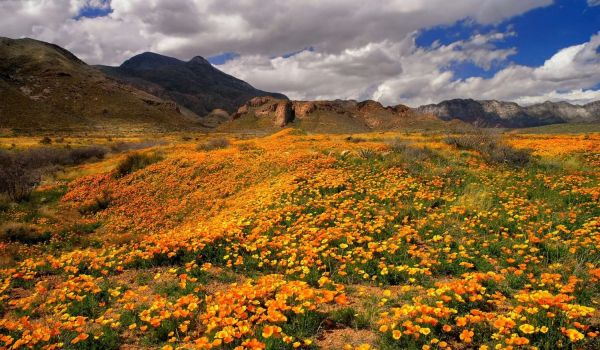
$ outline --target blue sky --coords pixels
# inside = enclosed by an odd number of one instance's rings
[[[501,48],[515,47],[517,51],[515,55],[511,56],[509,61],[499,65],[494,65],[490,70],[485,70],[472,64],[462,64],[451,67],[460,79],[475,76],[482,76],[489,77],[510,63],[534,67],[541,65],[556,52],[562,48],[587,42],[591,36],[600,30],[600,6],[589,6],[586,0],[557,0],[551,6],[535,9],[495,25],[481,25],[466,19],[449,26],[440,26],[424,29],[417,38],[417,46],[426,47],[437,41],[443,44],[448,44],[457,40],[465,39],[476,33],[488,33],[494,31],[507,32],[511,31],[516,34],[495,45]]]
[[[487,70],[468,62],[452,65],[448,67],[459,78],[478,76],[489,78],[502,68],[512,63],[534,67],[541,65],[556,52],[562,48],[588,41],[591,36],[600,30],[600,1],[598,6],[589,6],[587,0],[557,0],[553,5],[533,10],[502,22],[490,25],[481,25],[468,18],[462,19],[451,25],[445,25],[422,29],[416,39],[417,46],[426,48],[436,42],[443,44],[449,44],[455,41],[467,39],[475,33],[506,32],[516,33],[495,45],[500,48],[506,48],[513,47],[517,49],[516,54],[511,56],[509,61],[493,65]],[[207,58],[210,62],[216,65],[220,65],[240,56],[234,52],[228,52]],[[281,57],[287,58],[306,50],[315,50],[310,47],[287,53],[283,53]]]

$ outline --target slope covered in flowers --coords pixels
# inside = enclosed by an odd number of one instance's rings
[[[477,152],[459,150],[442,142],[442,136],[413,134],[374,134],[352,139],[337,135],[302,135],[290,129],[268,137],[234,141],[229,148],[199,152],[193,144],[183,142],[149,151],[163,153],[162,160],[123,177],[106,170],[72,180],[60,202],[65,211],[78,209],[102,224],[103,245],[36,250],[17,264],[0,271],[0,348],[116,349],[122,347],[202,349],[291,349],[295,348],[366,349],[590,349],[599,347],[600,259],[600,138],[596,136],[507,136],[512,146],[533,149],[536,160],[523,168],[487,164]],[[108,204],[92,213],[85,210],[101,199]],[[399,141],[410,146],[394,147]]]

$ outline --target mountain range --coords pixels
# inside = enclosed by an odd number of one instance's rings
[[[263,91],[217,69],[201,56],[197,56],[188,61],[148,52],[134,56],[117,67],[88,65],[68,51],[56,45],[31,39],[0,38],[0,129],[11,129],[16,131],[73,130],[130,130],[151,131],[200,129],[229,131],[270,130],[292,125],[314,132],[355,132],[404,128],[422,129],[445,128],[457,123],[467,123],[482,127],[518,128],[560,123],[600,123],[600,101],[580,106],[562,102],[548,102],[524,107],[512,102],[489,100],[456,99],[414,108],[401,105],[386,107],[375,101],[336,100],[332,101],[291,101],[283,94]]]
[[[582,106],[563,102],[546,102],[523,107],[513,102],[509,102],[493,100],[454,99],[419,107],[414,109],[417,113],[434,115],[444,120],[457,119],[481,127],[497,127],[516,128],[529,127],[561,123],[593,123],[600,122],[600,101],[592,102]]]
[[[105,74],[118,80],[122,81],[161,98],[172,100],[202,117],[210,115],[214,110],[223,110],[230,114],[234,112],[242,105],[252,98],[259,96],[270,96],[282,99],[287,99],[286,95],[267,92],[257,89],[245,82],[215,68],[203,57],[197,56],[186,62],[174,58],[147,52],[135,56],[127,60],[120,67],[96,66]]]

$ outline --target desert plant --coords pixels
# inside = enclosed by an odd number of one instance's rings
[[[363,158],[368,160],[376,158],[378,155],[379,154],[375,151],[371,149],[360,149],[358,152],[359,157]]]
[[[17,223],[10,223],[3,225],[0,229],[0,240],[7,242],[17,242],[27,244],[33,244],[48,241],[51,237],[50,233],[48,232],[41,233],[38,229],[33,226],[27,224]]]
[[[161,145],[165,143],[164,141],[148,140],[136,142],[118,142],[111,145],[110,148],[111,152],[118,153],[133,150],[140,150],[146,148],[155,147],[153,146]]]
[[[42,144],[47,145],[52,143],[52,139],[50,137],[46,136],[41,139],[43,140],[40,140],[40,144]]]
[[[29,198],[34,187],[38,184],[41,179],[41,172],[33,166],[31,155],[27,153],[22,154],[0,151],[0,193],[5,193],[12,201],[21,201]]]
[[[395,139],[388,143],[392,152],[400,154],[404,160],[409,161],[421,161],[435,157],[436,153],[430,148],[425,146],[415,146],[414,144],[404,141],[400,139]]]
[[[139,153],[134,153],[126,156],[118,165],[116,171],[116,177],[122,177],[144,168],[163,159],[162,156],[156,153],[149,154]]]
[[[105,189],[89,203],[78,209],[81,214],[94,214],[108,208],[111,202],[111,196],[109,190]]]
[[[221,149],[229,147],[230,143],[229,139],[223,138],[215,138],[217,139],[212,139],[204,143],[200,144],[197,146],[197,150],[202,151],[210,151],[212,150]]]
[[[348,136],[345,140],[348,142],[355,143],[359,143],[366,142],[367,140],[363,138],[359,137]]]
[[[91,147],[80,148],[74,149],[69,152],[69,156],[68,160],[74,164],[79,164],[87,160],[92,159],[103,159],[108,151],[106,148],[97,146],[89,146]]]
[[[103,148],[95,146],[91,147],[68,149],[45,147],[38,148],[21,151],[0,151],[0,193],[5,193],[14,201],[20,201],[28,198],[34,188],[40,181],[42,175],[57,166],[80,164],[89,159],[95,158],[99,159],[103,158],[107,151]]]
[[[502,141],[499,135],[483,132],[450,136],[446,137],[445,142],[448,144],[464,150],[472,150],[478,152],[486,162],[494,164],[504,164],[515,167],[521,167],[527,164],[531,161],[531,151],[522,149],[516,149]]]

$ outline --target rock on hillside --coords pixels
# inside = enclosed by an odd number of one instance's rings
[[[97,129],[155,129],[162,130],[194,125],[198,121],[192,116],[186,116],[174,102],[163,100],[148,93],[109,78],[96,69],[86,64],[68,51],[55,45],[31,39],[18,39],[0,38],[0,94],[2,98],[0,105],[0,127],[20,130]]]
[[[367,101],[359,102],[352,100],[318,101],[289,101],[266,97],[258,97],[252,99],[242,106],[232,116],[234,121],[224,126],[225,130],[247,130],[274,129],[290,125],[314,132],[334,132],[347,133],[394,129],[406,127],[420,127],[425,128],[444,123],[437,118],[432,116],[417,115],[409,107],[402,105],[386,107],[375,101]]]

